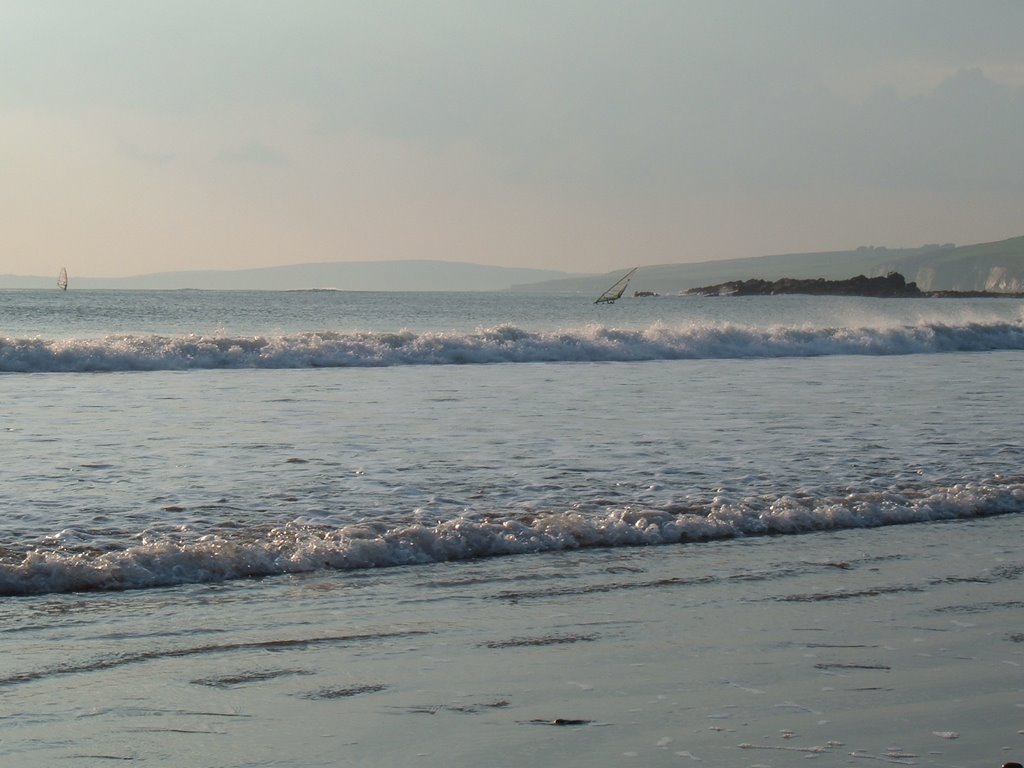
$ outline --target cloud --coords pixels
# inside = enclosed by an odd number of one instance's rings
[[[95,2],[10,0],[0,8],[0,131],[11,151],[8,178],[67,196],[70,209],[103,186],[105,196],[152,205],[152,226],[254,206],[289,214],[260,219],[265,231],[274,223],[283,244],[297,238],[295,209],[303,212],[310,251],[330,252],[339,242],[360,253],[491,254],[500,241],[510,253],[620,254],[644,232],[650,249],[672,255],[683,241],[717,255],[749,254],[802,243],[892,242],[899,238],[964,242],[1019,230],[1024,160],[1024,57],[1019,44],[1024,2],[989,0],[980,7],[957,0],[860,0],[850,4],[814,0],[519,0],[510,4],[483,0],[305,0],[297,5],[269,0]],[[419,212],[432,239],[386,241],[397,209]],[[215,218],[195,228],[194,251],[253,253],[251,248],[231,248]],[[881,215],[893,219],[888,231],[863,230]],[[914,226],[907,210],[941,212]],[[111,136],[121,154],[133,162],[110,163]],[[359,213],[339,218],[333,200]],[[373,222],[357,239],[352,222]],[[88,196],[77,189],[82,177],[92,182]],[[157,180],[147,165],[167,167]]]
[[[175,153],[161,151],[143,150],[132,143],[121,141],[117,147],[118,151],[123,155],[139,163],[146,165],[166,165],[173,162],[176,158]]]
[[[872,174],[878,181],[910,188],[940,184],[956,188],[966,195],[989,191],[1024,193],[1024,183],[1018,171],[1024,161],[1024,134],[1018,128],[1024,124],[1024,89],[995,84],[980,69],[964,68],[947,78],[929,93],[903,98],[890,91],[879,92],[854,112],[845,134],[858,152],[861,175]],[[854,163],[841,170],[855,174]]]
[[[235,148],[222,150],[217,156],[217,162],[232,164],[266,166],[283,164],[288,162],[287,156],[282,152],[272,147],[250,142]]]

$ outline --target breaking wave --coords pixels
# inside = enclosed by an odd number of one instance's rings
[[[947,487],[851,493],[843,496],[717,497],[702,503],[675,504],[657,508],[624,507],[592,512],[579,509],[541,514],[500,514],[452,519],[431,525],[371,523],[334,527],[297,522],[262,530],[241,530],[228,534],[179,533],[143,539],[122,548],[73,550],[41,545],[19,554],[0,550],[0,595],[25,595],[96,590],[129,590],[329,570],[347,570],[401,566],[596,547],[649,546],[709,541],[749,536],[779,535],[971,518],[1024,512],[1024,482],[998,478],[988,482],[964,483]]]
[[[100,339],[0,338],[0,373],[133,371],[263,368],[359,367],[547,362],[627,362],[659,360],[800,357],[836,355],[894,355],[1024,349],[1024,322],[974,322],[961,324],[922,323],[914,326],[817,328],[790,326],[764,328],[724,323],[672,328],[659,324],[628,330],[593,325],[580,329],[536,332],[505,325],[469,332],[329,332],[247,337],[212,335],[162,336],[110,336]]]

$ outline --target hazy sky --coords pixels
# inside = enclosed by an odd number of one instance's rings
[[[317,261],[428,258],[579,271],[880,244],[971,243],[1024,234],[1024,0],[138,0],[0,0],[0,273],[47,274],[66,264],[73,275],[110,276],[204,268],[224,269]]]

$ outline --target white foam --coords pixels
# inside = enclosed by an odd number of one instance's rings
[[[21,562],[13,562],[10,554],[0,566],[0,596],[88,590],[123,590],[332,569],[343,570],[401,566],[592,547],[649,546],[763,535],[800,534],[815,531],[964,518],[1024,511],[1024,483],[1000,480],[987,483],[966,483],[944,488],[852,494],[830,498],[714,500],[708,505],[682,512],[624,507],[596,514],[568,511],[529,516],[495,514],[483,519],[460,517],[430,525],[416,523],[388,526],[363,524],[335,528],[296,522],[266,531],[244,530],[231,534],[182,534],[102,553],[39,547],[25,554]]]
[[[553,362],[644,361],[648,360],[920,354],[1024,348],[1024,322],[986,321],[948,325],[932,322],[896,327],[872,326],[822,328],[779,326],[764,328],[727,323],[693,324],[673,329],[657,323],[642,329],[623,330],[602,326],[534,333],[506,324],[469,333],[446,332],[344,333],[332,332],[250,337],[213,335],[163,336],[111,336],[101,339],[7,338],[0,340],[0,372],[61,372],[265,368],[288,368]]]

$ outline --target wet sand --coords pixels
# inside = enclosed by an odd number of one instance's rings
[[[780,768],[807,759],[822,767],[879,764],[984,768],[1024,757],[1024,517],[1013,515],[983,520],[667,547],[570,552],[509,559],[106,595],[61,596],[7,601],[0,678],[0,764],[149,765],[234,766],[621,766],[719,765]]]

